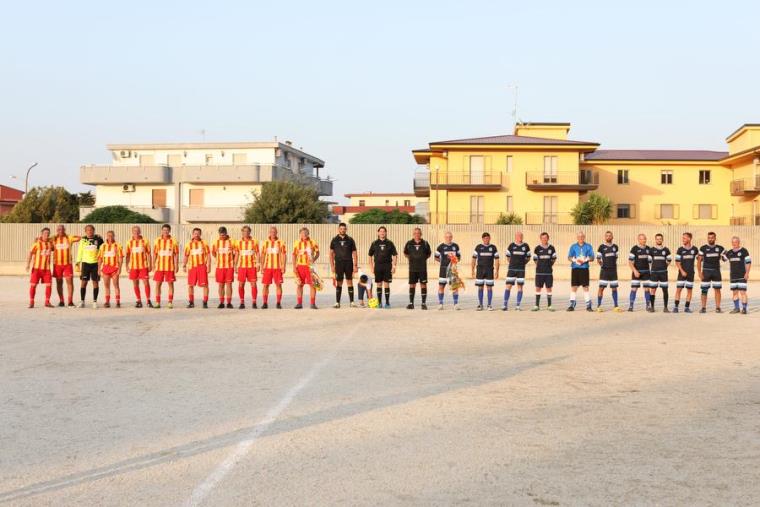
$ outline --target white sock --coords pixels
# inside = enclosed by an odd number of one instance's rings
[[[572,301],[576,301],[576,294],[575,292],[571,292],[569,300],[572,302]]]
[[[589,291],[585,290],[584,291],[584,300],[587,305],[590,301],[590,295]]]

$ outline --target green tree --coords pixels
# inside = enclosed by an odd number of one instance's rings
[[[611,200],[607,197],[597,193],[591,193],[587,201],[577,203],[571,210],[571,215],[575,224],[580,225],[589,225],[593,224],[597,225],[607,223],[612,216],[613,206]]]
[[[511,212],[507,214],[501,212],[496,221],[497,225],[523,225],[523,219],[517,213]]]
[[[86,192],[80,192],[77,196],[79,206],[95,206],[95,197],[91,190]]]
[[[412,214],[396,209],[388,211],[376,208],[355,215],[348,221],[353,224],[422,224],[426,222],[423,217],[418,215]]]
[[[123,206],[105,206],[94,210],[81,220],[82,223],[128,223],[132,224],[145,223],[157,223],[154,219],[147,215],[133,211]]]
[[[78,195],[69,193],[64,187],[35,187],[31,188],[4,219],[5,222],[20,223],[38,223],[51,222],[70,223],[78,221],[79,213]]]
[[[327,203],[319,200],[316,189],[306,185],[288,181],[277,181],[263,184],[260,194],[253,193],[254,200],[247,208],[245,212],[245,221],[251,223],[324,223],[329,215]]]

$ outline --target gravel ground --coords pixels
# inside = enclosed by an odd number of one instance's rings
[[[125,292],[125,309],[26,309],[26,278],[5,277],[0,282],[0,505],[249,505],[420,504],[601,505],[620,504],[697,505],[756,504],[760,492],[756,466],[760,457],[760,315],[666,315],[662,313],[475,312],[472,288],[464,299],[464,311],[406,311],[405,285],[396,281],[393,310],[329,309],[331,294],[320,294],[321,310],[134,310],[130,287]],[[563,281],[555,305],[563,310],[568,289]],[[183,301],[183,286],[178,291],[178,307]]]

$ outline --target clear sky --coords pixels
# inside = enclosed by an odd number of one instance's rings
[[[79,191],[78,166],[110,161],[105,143],[200,141],[203,128],[208,141],[268,140],[275,136],[326,160],[326,173],[336,179],[335,196],[354,191],[410,191],[415,164],[409,151],[435,140],[511,133],[513,93],[508,84],[519,84],[519,119],[526,121],[570,121],[572,138],[600,142],[607,148],[689,148],[724,149],[724,138],[743,122],[760,122],[760,2],[680,2],[428,1],[340,2],[322,1],[264,2],[244,1],[12,2],[4,5],[0,35],[0,183],[23,187],[23,174],[30,163],[39,161],[31,176],[31,185],[62,184]]]

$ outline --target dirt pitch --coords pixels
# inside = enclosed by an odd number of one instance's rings
[[[407,311],[404,284],[396,282],[393,310],[330,309],[331,294],[320,294],[321,310],[135,310],[130,289],[125,290],[125,309],[26,309],[26,278],[0,278],[0,505],[438,505],[442,504],[557,505],[657,504],[662,505],[754,505],[760,497],[760,315],[672,315],[637,313],[474,312],[473,290],[464,298],[464,311]],[[562,282],[555,305],[563,310],[568,289]],[[176,303],[183,306],[184,288],[179,289]],[[533,302],[530,288],[524,306]]]

